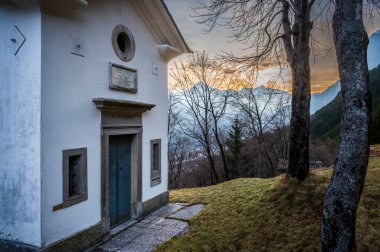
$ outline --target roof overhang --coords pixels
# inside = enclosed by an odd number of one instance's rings
[[[169,58],[173,58],[173,50],[178,52],[179,54],[186,53],[192,53],[192,51],[187,44],[169,11],[168,8],[163,0],[132,0],[132,2],[137,11],[148,27],[161,47],[161,54],[162,50],[162,47],[167,47],[164,49],[172,54]]]
[[[56,11],[64,11],[78,9],[84,7],[85,7],[88,5],[88,1],[86,0],[63,0],[65,1],[59,0],[40,0],[41,4],[44,9],[48,9]]]

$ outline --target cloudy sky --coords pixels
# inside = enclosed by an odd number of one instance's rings
[[[230,36],[231,34],[227,28],[221,27],[217,27],[209,33],[204,32],[205,26],[195,22],[194,13],[191,7],[196,7],[198,0],[165,0],[166,3],[172,15],[189,45],[193,51],[198,50],[204,50],[212,56],[220,54],[224,51],[238,53],[244,46],[236,42],[231,42]],[[329,46],[319,48],[316,56],[311,55],[311,69],[312,93],[316,93],[321,92],[338,80],[338,73],[335,53],[333,46],[332,30],[327,30],[322,33],[318,31],[314,31],[316,36],[325,44]],[[271,79],[278,71],[274,68],[268,68],[260,73],[260,78],[257,85],[265,85],[267,81]],[[375,17],[374,19],[364,21],[369,35],[375,31],[380,29],[380,17]],[[187,56],[181,56],[175,60],[184,60]],[[290,87],[286,87],[288,90]]]

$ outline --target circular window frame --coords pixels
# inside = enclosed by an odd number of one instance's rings
[[[126,62],[127,62],[133,59],[135,52],[135,43],[133,35],[127,27],[123,25],[116,25],[112,33],[112,44],[115,52],[118,57],[122,60]],[[125,47],[126,47],[124,51],[122,51],[119,45],[119,38],[120,36],[124,36],[124,37],[129,40],[124,43]]]

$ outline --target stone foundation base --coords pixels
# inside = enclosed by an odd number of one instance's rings
[[[36,252],[40,250],[39,248],[31,246],[26,244],[11,241],[1,240],[0,238],[0,251],[3,252],[16,252],[14,251],[21,252]]]
[[[40,248],[17,242],[2,240],[0,240],[0,252],[37,252],[41,251],[46,252],[69,252],[79,252],[89,248],[93,247],[102,241],[104,237],[109,237],[109,219],[106,218],[97,224],[87,229],[77,233],[67,238],[54,243],[44,248]],[[147,201],[142,203],[142,210],[139,210],[140,214],[138,215],[146,216],[163,206],[167,204],[169,200],[169,196],[168,192],[165,192]]]
[[[149,214],[163,206],[169,203],[169,193],[167,192],[165,192],[147,201],[143,202],[142,208],[142,215],[145,216]]]

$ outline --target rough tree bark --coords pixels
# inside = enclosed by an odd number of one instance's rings
[[[343,116],[341,124],[341,142],[335,163],[335,168],[325,198],[322,225],[322,251],[356,251],[355,228],[356,214],[366,176],[369,150],[369,130],[371,110],[371,100],[369,90],[369,77],[367,63],[367,54],[368,36],[363,25],[362,14],[363,0],[337,0],[333,21],[334,38],[342,87],[343,103]]]
[[[309,61],[310,49],[310,34],[312,27],[312,22],[310,22],[310,13],[313,2],[306,0],[295,1],[299,14],[295,15],[296,19],[292,29],[293,37],[293,49],[287,49],[288,60],[290,64],[292,75],[292,109],[291,120],[288,173],[291,177],[295,177],[302,182],[309,174],[309,136],[310,114],[310,65]],[[283,22],[285,31],[290,29],[289,21]],[[289,8],[286,1],[283,8]],[[288,46],[285,37],[285,48],[290,47]],[[283,11],[287,15],[288,9]]]

